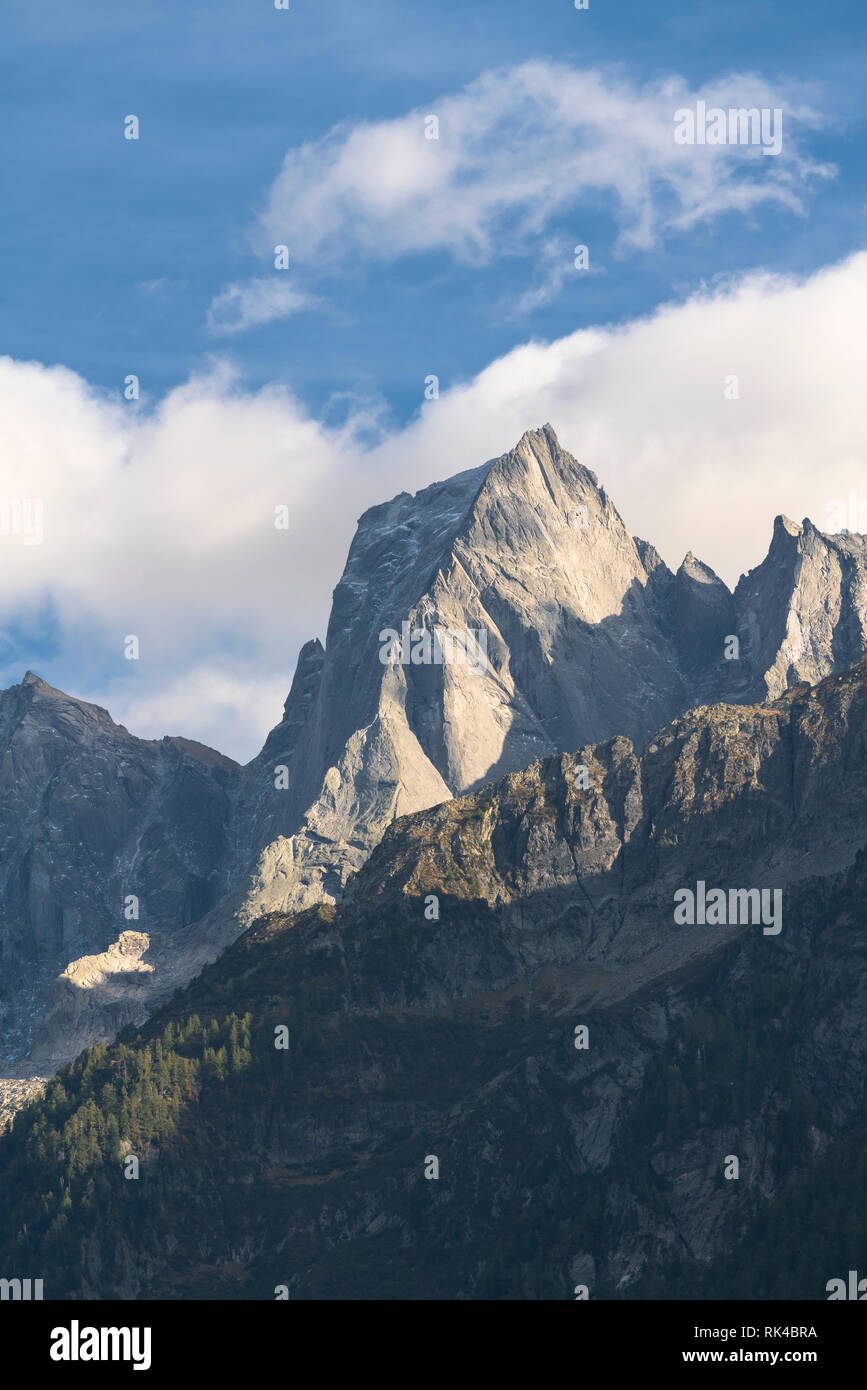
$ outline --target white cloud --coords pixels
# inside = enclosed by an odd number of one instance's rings
[[[654,543],[673,568],[690,548],[731,584],[766,555],[773,517],[781,511],[798,521],[809,515],[821,529],[829,525],[830,503],[854,490],[863,494],[867,477],[867,421],[863,409],[863,325],[867,311],[867,252],[801,281],[762,273],[707,288],[684,303],[661,307],[650,315],[617,328],[583,330],[548,344],[529,342],[498,359],[475,378],[423,406],[421,418],[379,452],[397,451],[432,470],[445,458],[453,472],[508,449],[529,424],[551,420],[564,446],[595,471],[634,533]],[[726,399],[723,386],[736,375],[739,399]]]
[[[0,358],[0,499],[40,499],[44,518],[43,544],[25,546],[23,536],[0,535],[0,619],[40,634],[46,600],[61,637],[61,649],[48,663],[35,655],[28,663],[46,679],[107,706],[118,720],[151,735],[157,728],[144,711],[190,678],[184,727],[163,726],[163,732],[199,737],[206,727],[220,734],[222,750],[244,757],[253,753],[264,727],[279,717],[279,702],[266,717],[260,700],[263,684],[286,691],[298,642],[321,628],[335,565],[323,492],[338,484],[350,508],[362,509],[361,486],[342,476],[342,460],[354,450],[353,417],[341,429],[325,430],[307,417],[287,391],[275,388],[245,394],[225,366],[170,393],[152,414],[102,398],[70,371]],[[124,660],[122,639],[131,633],[140,637],[140,661]],[[274,527],[275,506],[290,507],[289,532]],[[203,669],[219,674],[212,688],[192,676]],[[3,683],[21,678],[22,670],[5,665]],[[352,519],[347,515],[337,550],[345,546]],[[162,709],[184,714],[177,700]]]
[[[519,295],[510,307],[506,315],[508,319],[517,320],[529,315],[537,308],[549,303],[559,295],[566,280],[575,275],[577,254],[580,250],[586,254],[586,264],[582,264],[580,271],[581,277],[606,273],[589,260],[589,247],[584,243],[578,243],[573,247],[557,239],[550,239],[540,247],[537,259],[537,269],[533,284]]]
[[[285,388],[248,393],[224,367],[171,392],[152,414],[105,400],[68,370],[0,359],[0,499],[43,499],[45,539],[26,547],[21,536],[0,534],[0,621],[39,632],[36,609],[50,598],[61,638],[60,651],[50,660],[24,659],[54,684],[96,700],[137,733],[183,733],[240,758],[252,756],[279,714],[300,642],[323,633],[331,598],[358,515],[368,506],[479,463],[512,447],[525,429],[551,420],[564,446],[595,471],[634,531],[655,543],[673,567],[690,548],[730,581],[765,556],[776,512],[826,525],[832,499],[866,491],[867,423],[863,408],[863,325],[867,318],[867,253],[799,282],[758,273],[741,282],[713,285],[695,297],[618,328],[585,329],[551,343],[527,342],[425,407],[413,423],[369,446],[371,415],[360,401],[340,429],[312,420]],[[141,661],[124,661],[121,641],[132,632],[141,638]],[[290,531],[274,530],[274,507],[290,505]],[[24,668],[7,664],[0,671],[3,684],[20,679]],[[738,377],[739,400],[725,399],[724,381]]]
[[[142,738],[161,738],[168,732],[181,731],[188,737],[223,751],[229,746],[237,753],[245,738],[252,737],[250,751],[257,751],[261,740],[258,731],[270,729],[277,720],[287,693],[285,676],[265,675],[257,682],[251,682],[249,674],[230,669],[216,654],[213,661],[203,661],[174,677],[166,671],[166,685],[157,689],[150,688],[137,695],[118,689],[123,707],[123,722]],[[78,695],[104,705],[104,692],[96,688],[94,692],[82,689]],[[237,722],[242,711],[244,723]]]
[[[679,76],[640,87],[619,73],[538,60],[508,69],[486,72],[463,89],[394,119],[338,126],[323,138],[290,150],[269,192],[256,235],[259,247],[286,242],[299,262],[320,271],[358,256],[386,262],[404,254],[441,249],[463,261],[486,262],[528,247],[559,215],[591,198],[604,200],[619,224],[621,248],[648,247],[664,235],[732,210],[744,214],[769,200],[800,212],[813,178],[834,172],[805,155],[800,131],[822,123],[800,90],[784,85],[774,87],[755,74],[730,75],[696,92]],[[782,154],[765,159],[757,145],[683,146],[674,141],[674,113],[702,98],[712,106],[784,109]],[[425,138],[425,120],[432,114],[439,120],[439,139]]]
[[[215,297],[208,311],[207,324],[211,331],[220,334],[234,334],[273,321],[287,318],[297,313],[316,307],[319,302],[316,297],[295,288],[283,277],[287,273],[274,271],[274,278],[256,278],[246,282],[229,284]]]

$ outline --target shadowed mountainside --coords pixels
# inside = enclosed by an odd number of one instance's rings
[[[47,1297],[271,1297],[284,1285],[292,1298],[564,1298],[583,1283],[592,1297],[689,1296],[825,1298],[825,1282],[846,1269],[866,1228],[840,1175],[867,1169],[862,1119],[867,1084],[867,917],[867,661],[812,688],[801,685],[770,705],[698,708],[661,730],[639,758],[625,738],[540,761],[470,795],[395,822],[339,904],[264,917],[138,1032],[81,1055],[0,1141],[0,1188],[13,1196],[0,1231],[0,1260],[11,1276],[45,1271]],[[765,886],[782,891],[781,931],[769,935],[757,921],[720,926],[677,924],[674,894],[701,881],[727,889]],[[134,1152],[142,1162],[139,1181],[123,1180],[121,1158]],[[770,1229],[778,1243],[776,1264],[764,1244]],[[737,1181],[723,1176],[732,1156],[740,1162]]]

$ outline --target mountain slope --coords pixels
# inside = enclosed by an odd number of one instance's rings
[[[631,1297],[665,1289],[712,1296],[717,1268],[748,1297],[770,1202],[822,1203],[822,1175],[865,1159],[861,1120],[867,1085],[864,891],[867,886],[867,662],[766,706],[699,708],[663,729],[639,758],[624,738],[542,761],[493,785],[393,824],[339,906],[262,919],[135,1036],[80,1057],[0,1142],[0,1188],[14,1197],[0,1230],[0,1259],[13,1275],[44,1271],[50,1297],[270,1297],[282,1285],[295,1297],[569,1297],[580,1282],[596,1297]],[[705,927],[675,921],[676,892],[700,881],[730,889],[767,886],[783,893],[779,933],[754,922]],[[847,1268],[852,1231],[830,1195],[817,1229],[800,1221],[798,1240],[834,1264],[791,1267],[788,1296],[824,1299],[826,1281]],[[122,1178],[120,1156],[133,1151],[142,1161],[137,1183]],[[722,1175],[732,1155],[741,1165],[737,1182]],[[288,1049],[275,1048],[275,1028],[288,1028]],[[588,1047],[574,1046],[579,1027],[588,1028]]]
[[[0,1054],[25,1050],[32,1042],[53,978],[78,956],[105,948],[130,926],[158,933],[188,926],[209,910],[228,890],[233,852],[230,829],[238,793],[240,767],[214,751],[184,739],[143,740],[133,737],[102,708],[65,696],[28,671],[22,683],[0,693],[0,955],[3,959],[0,998]]]

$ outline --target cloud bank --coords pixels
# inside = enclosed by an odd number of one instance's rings
[[[330,600],[359,513],[400,490],[411,491],[508,450],[526,429],[551,420],[564,446],[596,472],[634,532],[655,543],[672,567],[691,549],[730,582],[763,558],[778,511],[826,527],[834,499],[867,492],[867,422],[863,408],[863,325],[867,318],[867,253],[801,281],[761,274],[722,284],[621,327],[583,330],[549,343],[528,342],[501,357],[472,379],[424,403],[415,421],[370,445],[364,401],[338,429],[311,418],[285,386],[251,392],[223,365],[173,391],[154,407],[109,401],[68,369],[0,358],[0,500],[6,520],[0,539],[0,682],[10,684],[30,665],[52,683],[109,707],[115,718],[146,737],[179,732],[242,759],[251,757],[280,713],[300,643],[324,632]],[[42,502],[45,535],[40,544],[26,544],[11,503]],[[140,660],[126,661],[122,641],[131,633],[140,637]],[[289,531],[275,529],[275,507],[289,507]]]

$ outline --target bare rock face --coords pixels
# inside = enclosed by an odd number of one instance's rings
[[[295,688],[283,723],[272,733],[253,771],[266,783],[278,754],[286,761],[291,791],[262,824],[278,832],[262,850],[246,915],[251,919],[264,910],[285,910],[339,897],[348,873],[356,870],[395,816],[426,808],[552,752],[621,731],[639,742],[689,701],[673,640],[662,621],[657,594],[648,581],[659,558],[632,538],[594,475],[563,451],[550,427],[527,433],[514,451],[474,471],[371,510],[361,518],[343,577],[335,592],[325,652],[314,682],[302,679],[310,694],[304,738],[297,735]]]
[[[747,640],[747,652],[755,697],[774,697],[798,681],[814,682],[867,654],[867,537],[855,534],[824,535],[806,518],[801,527],[779,515],[774,522],[773,540],[766,561],[741,579],[734,594],[740,626]]]
[[[773,699],[793,683],[818,680],[867,654],[867,538],[847,535],[828,537],[777,518],[768,558],[731,592],[711,569],[690,553],[673,576],[649,543],[632,537],[595,476],[562,449],[550,425],[527,433],[512,452],[473,471],[372,509],[362,517],[334,602],[326,645],[304,648],[284,718],[249,771],[258,786],[260,855],[242,917],[247,923],[264,911],[292,911],[322,900],[334,902],[394,818],[440,803],[544,756],[623,734],[640,749],[661,725],[695,704]],[[485,661],[427,659],[424,641],[470,633],[485,639]],[[287,766],[289,789],[274,796],[265,791],[275,761]],[[381,660],[386,632],[401,634],[400,653]]]
[[[13,1123],[16,1113],[24,1106],[43,1095],[45,1083],[49,1078],[35,1075],[28,1067],[26,1077],[7,1076],[0,1079],[0,1134]]]
[[[0,695],[0,1054],[22,1055],[35,1037],[52,979],[74,958],[104,950],[129,925],[160,931],[182,929],[202,917],[228,890],[234,849],[229,829],[238,793],[240,767],[212,750],[184,739],[140,740],[113,722],[106,710],[66,696],[28,671],[23,682]]]
[[[691,553],[673,575],[649,542],[633,538],[594,475],[563,450],[550,426],[527,432],[513,450],[468,472],[372,508],[361,518],[333,603],[325,645],[314,639],[303,647],[281,720],[246,769],[188,739],[137,740],[97,707],[64,695],[31,674],[0,695],[0,1053],[17,1062],[36,1044],[38,1057],[56,1059],[111,1034],[120,1018],[137,1019],[262,914],[338,900],[395,819],[447,802],[541,759],[621,738],[614,764],[599,772],[606,784],[631,785],[635,760],[660,728],[690,708],[719,701],[755,705],[847,666],[867,652],[867,539],[858,535],[828,536],[778,517],[768,555],[732,592]],[[112,963],[123,931],[147,934],[146,970],[125,971]],[[752,712],[739,734],[756,751],[777,717]],[[605,837],[594,839],[592,854],[605,857]],[[130,897],[138,900],[139,917],[127,915]]]
[[[31,1055],[33,1064],[48,1071],[95,1042],[111,1040],[126,1024],[142,1022],[147,1012],[136,1007],[136,999],[147,976],[153,974],[154,965],[145,959],[151,942],[144,932],[124,932],[106,951],[71,962],[55,982],[41,1029]],[[52,1048],[60,1043],[60,1056],[52,1055]]]
[[[675,576],[671,601],[679,662],[693,682],[705,679],[710,687],[719,690],[721,657],[724,653],[728,635],[737,635],[737,620],[734,599],[727,587],[710,568],[688,552]]]

